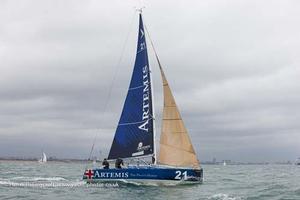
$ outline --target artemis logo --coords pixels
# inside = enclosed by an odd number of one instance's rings
[[[129,174],[128,176],[128,172],[104,172],[94,171],[94,178],[128,178]]]
[[[137,151],[144,151],[149,149],[150,147],[150,145],[145,146],[144,147],[142,142],[141,142],[138,144]]]
[[[143,143],[141,141],[138,145],[138,148],[136,149],[140,149],[143,145]]]
[[[142,121],[144,121],[139,127],[139,129],[143,130],[147,132],[148,132],[149,114],[150,109],[149,106],[149,82],[148,71],[148,67],[147,65],[143,67],[143,100],[143,104],[142,111],[143,109],[142,117]]]

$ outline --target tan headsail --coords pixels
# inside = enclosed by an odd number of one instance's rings
[[[160,144],[159,163],[162,164],[174,166],[188,166],[196,168],[200,168],[200,164],[196,156],[194,149],[187,131],[178,109],[176,103],[169,86],[163,70],[158,59],[163,83],[164,105],[163,110],[162,129],[161,131]]]

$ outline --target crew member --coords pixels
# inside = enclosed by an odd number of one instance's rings
[[[103,169],[109,169],[109,163],[106,158],[105,158],[102,163]]]
[[[124,166],[123,160],[121,158],[117,158],[119,159],[116,159],[115,166],[115,168],[119,169],[122,168],[121,165]]]
[[[155,164],[155,154],[153,154],[152,157],[152,164]]]

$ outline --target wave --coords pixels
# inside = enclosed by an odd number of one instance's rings
[[[240,197],[235,197],[231,195],[220,193],[218,194],[216,194],[210,197],[209,196],[209,200],[242,200],[242,198]]]
[[[68,180],[62,177],[34,177],[33,180],[36,181],[65,181]]]
[[[229,182],[238,182],[234,179],[230,178],[223,178],[222,181]]]
[[[160,185],[158,183],[150,182],[138,182],[134,181],[122,180],[118,180],[118,181],[121,185],[125,185],[140,186],[153,186],[155,187]]]
[[[299,195],[300,197],[300,188],[298,189],[297,189],[294,191],[296,195]]]
[[[171,186],[169,187],[175,186],[179,186],[194,185],[198,185],[199,183],[190,182],[182,181],[162,181],[156,180],[158,181],[153,181],[147,180],[143,181],[127,180],[121,179],[117,181],[120,185],[129,186],[127,185],[136,186],[145,186],[156,187],[167,186],[165,187]]]
[[[13,177],[8,180],[13,180],[28,181],[66,181],[68,180],[62,177],[32,177],[20,176],[18,177]]]

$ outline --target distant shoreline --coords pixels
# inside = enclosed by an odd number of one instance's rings
[[[0,161],[19,161],[34,162],[38,162],[39,159],[37,158],[0,158]],[[56,159],[49,159],[46,161],[51,162],[92,162],[91,160],[89,161],[86,159],[60,159],[54,158]]]
[[[226,164],[229,165],[267,165],[271,164],[286,165],[294,164],[293,162],[289,161],[284,161],[280,162],[231,162]],[[92,160],[84,159],[79,159],[61,158],[52,158],[48,159],[48,162],[62,162],[66,163],[70,162],[74,163],[75,162],[80,163],[93,162]],[[21,161],[32,162],[36,162],[40,159],[36,158],[0,158],[0,162],[3,161]],[[214,163],[210,161],[204,161],[200,163],[203,165],[223,165],[223,162],[216,162]],[[98,159],[97,162],[100,162]]]

